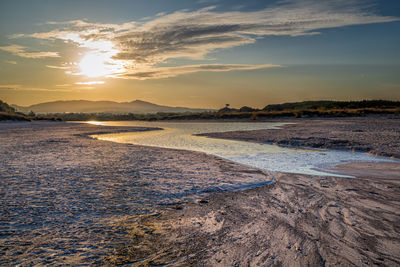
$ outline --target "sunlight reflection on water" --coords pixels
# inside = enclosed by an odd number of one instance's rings
[[[164,130],[149,131],[143,132],[132,132],[112,134],[94,135],[93,137],[103,140],[140,145],[149,146],[197,151],[215,155],[240,163],[259,168],[271,171],[331,176],[352,177],[343,175],[328,173],[314,170],[325,165],[356,161],[393,161],[389,159],[375,157],[363,153],[329,150],[327,151],[286,148],[273,145],[240,141],[210,138],[196,135],[203,133],[268,129],[277,129],[286,123],[258,122],[148,122],[130,121],[128,122],[101,122],[100,125],[117,126],[134,126],[157,127],[163,128]],[[94,122],[87,122],[94,124]]]

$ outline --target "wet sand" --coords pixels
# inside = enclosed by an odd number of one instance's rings
[[[219,187],[227,187],[253,180],[268,181],[269,177],[265,172],[202,153],[150,147],[144,147],[96,140],[88,137],[89,134],[150,130],[150,128],[126,127],[106,127],[84,124],[75,124],[51,122],[0,123],[0,266],[60,265],[65,264],[74,266],[81,265],[104,264],[103,257],[124,245],[131,244],[124,222],[133,219],[139,214],[156,212],[168,203],[193,200],[195,194],[207,194],[211,192],[220,191]]]
[[[117,252],[108,258],[112,264],[132,262],[139,266],[172,264],[178,266],[194,265],[199,266],[370,266],[374,265],[391,266],[400,266],[400,222],[399,203],[400,184],[399,179],[386,179],[377,181],[373,179],[351,179],[298,175],[276,174],[277,182],[271,185],[245,191],[214,194],[199,202],[186,205],[180,210],[167,210],[155,216],[147,216],[128,225],[133,245],[121,247]]]
[[[358,178],[363,178],[384,179],[400,179],[400,162],[353,162],[331,166],[326,166],[326,168],[322,169],[324,172],[328,172],[337,173],[341,174],[354,176]]]
[[[150,216],[143,216],[136,221],[127,224],[133,245],[124,246],[106,259],[113,264],[130,263],[134,266],[170,264],[174,266],[332,266],[400,266],[400,163],[350,163],[335,167],[335,171],[356,176],[358,178],[344,178],[275,173],[275,182],[269,185],[249,190],[213,194],[196,203],[191,203],[177,207],[165,208],[161,213]],[[324,133],[328,136],[319,147],[362,150],[381,155],[398,155],[399,119],[392,124],[390,119],[384,119],[381,126],[377,118],[353,118],[341,120],[303,120],[297,125],[286,126],[281,130],[267,130],[210,134],[217,137],[260,142],[277,143],[294,146],[313,147],[321,140],[313,136]],[[389,132],[389,137],[381,132]]]
[[[135,128],[46,123],[28,124],[0,125],[1,153],[0,157],[1,199],[0,265],[68,264],[72,265],[128,263],[133,266],[147,265],[200,266],[280,266],[333,266],[368,266],[373,265],[400,266],[400,180],[397,162],[390,165],[355,163],[338,166],[340,172],[355,174],[358,178],[352,179],[265,172],[202,153],[121,144],[90,139],[86,134],[101,132],[147,130]],[[218,184],[228,184],[253,179],[272,179],[276,182],[266,186],[233,192],[218,192]],[[328,125],[341,125],[342,121],[329,120],[324,124],[316,120],[303,120],[305,124],[298,124],[301,130],[300,139],[312,135],[318,126],[322,132]],[[169,188],[180,179],[193,182],[193,186],[180,188],[188,197],[176,203],[182,196],[171,197]],[[287,129],[269,130],[248,134],[247,141],[265,141],[262,136],[284,136]],[[153,203],[144,211],[137,208],[142,197]],[[215,182],[214,186],[204,185],[204,190],[193,191],[193,187],[201,186],[207,180]],[[195,192],[205,192],[200,201],[189,197]],[[376,129],[375,142],[385,144],[383,138]],[[155,200],[164,197],[166,205],[159,205]],[[387,146],[383,146],[382,153],[393,153]],[[228,133],[225,137],[237,138],[234,133]],[[135,188],[135,183],[141,183],[143,187]],[[361,134],[357,134],[360,140],[366,138]],[[399,146],[393,141],[394,151]],[[359,123],[367,123],[363,117]],[[400,129],[394,125],[394,133]],[[309,146],[304,143],[296,143],[301,146]],[[140,195],[134,198],[132,193]]]
[[[400,116],[390,116],[382,117],[368,117],[327,119],[309,119],[287,120],[289,122],[295,122],[295,124],[290,124],[283,126],[283,130],[269,130],[241,131],[218,133],[208,133],[201,135],[217,138],[240,140],[245,141],[275,144],[283,146],[329,149],[342,149],[368,153],[379,156],[400,158]]]

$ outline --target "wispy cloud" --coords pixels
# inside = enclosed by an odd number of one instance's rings
[[[196,2],[200,4],[206,4],[215,3],[219,1],[220,0],[197,0]]]
[[[91,50],[91,55],[87,56],[87,63],[92,64],[93,58],[101,59],[100,65],[105,65],[97,71],[108,74],[108,77],[144,79],[170,77],[182,74],[200,71],[228,71],[233,70],[265,68],[266,65],[230,65],[216,64],[193,65],[178,67],[160,67],[167,59],[185,58],[196,60],[204,60],[209,53],[219,50],[254,43],[260,38],[265,38],[269,36],[303,36],[319,34],[321,29],[341,27],[345,26],[398,21],[399,18],[375,14],[373,9],[363,1],[349,0],[303,1],[281,0],[276,5],[261,10],[248,12],[240,11],[217,12],[213,6],[193,11],[183,10],[167,14],[159,14],[152,19],[137,22],[133,21],[121,24],[107,24],[95,23],[79,20],[60,22],[48,22],[57,29],[47,32],[34,33],[23,37],[30,37],[51,40],[59,39]],[[27,53],[17,47],[12,46],[13,53]],[[86,73],[77,69],[70,73],[81,75]],[[16,39],[22,35],[14,35]],[[43,53],[55,53],[53,52],[39,52]]]
[[[1,45],[0,50],[5,51],[17,56],[27,58],[37,58],[56,57],[60,57],[58,52],[26,52],[26,47],[18,45],[11,45],[7,46],[2,46]]]
[[[167,78],[190,73],[206,71],[218,72],[222,72],[244,70],[249,70],[262,69],[276,67],[280,67],[282,66],[269,64],[259,65],[232,64],[231,64],[203,64],[199,65],[191,65],[172,67],[152,67],[145,69],[139,71],[134,69],[130,71],[129,70],[124,74],[119,77],[129,79],[136,79]]]
[[[361,6],[353,1],[304,1],[290,2],[286,1],[283,5],[252,12],[214,12],[213,7],[201,9],[197,11],[180,11],[160,17],[145,23],[134,29],[114,35],[112,39],[119,51],[115,58],[126,60],[131,60],[137,63],[148,63],[152,64],[162,62],[170,58],[177,58],[204,59],[205,55],[218,49],[224,49],[256,42],[257,38],[272,35],[279,35],[296,36],[320,34],[317,30],[352,25],[393,21],[399,18],[379,16],[368,12]]]
[[[0,84],[0,90],[16,90],[22,87],[21,86],[20,84],[19,84]]]
[[[56,69],[67,70],[71,68],[70,66],[57,66],[51,65],[47,65],[45,66],[49,68]]]
[[[77,82],[74,84],[81,85],[93,85],[100,84],[104,84],[104,81],[90,81],[86,82]]]
[[[101,84],[101,82],[89,83],[81,82],[77,82],[79,83],[71,84],[59,84],[55,85],[56,87],[60,88],[67,88],[66,91],[73,91],[78,92],[82,90],[91,90],[96,88],[92,86],[81,86],[84,85]],[[78,87],[75,85],[79,85]]]
[[[59,89],[45,88],[29,87],[25,87],[19,84],[5,84],[1,85],[0,83],[0,91],[11,91],[9,90],[16,91],[43,91],[56,92],[54,91],[61,92],[69,92],[72,90],[66,89]]]
[[[13,64],[14,65],[18,63],[16,61],[6,60],[4,62],[9,64]]]

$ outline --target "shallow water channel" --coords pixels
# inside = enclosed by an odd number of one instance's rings
[[[376,157],[363,153],[333,150],[311,150],[287,148],[274,145],[221,139],[199,136],[197,134],[216,132],[241,131],[248,130],[273,129],[277,129],[286,123],[264,122],[150,122],[127,121],[123,122],[88,122],[91,123],[113,126],[134,126],[157,127],[164,129],[145,132],[132,132],[112,134],[94,135],[93,137],[103,140],[140,145],[197,151],[203,152],[225,158],[235,162],[270,171],[330,176],[351,177],[343,175],[324,172],[319,169],[324,167],[342,163],[358,161],[391,161],[391,159]]]

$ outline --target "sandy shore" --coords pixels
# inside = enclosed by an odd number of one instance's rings
[[[143,128],[109,127],[74,124],[40,122],[7,124],[0,125],[0,174],[1,178],[0,265],[56,265],[113,264],[128,263],[134,266],[146,265],[205,266],[307,266],[368,266],[373,265],[400,266],[400,180],[398,163],[353,163],[335,167],[337,171],[358,176],[354,179],[265,172],[202,153],[131,145],[95,140],[87,137],[88,133],[148,130]],[[282,136],[298,127],[297,137],[305,140],[319,130],[327,133],[330,141],[336,133],[326,129],[330,125],[353,124],[347,120],[304,120],[298,125],[285,126],[284,130],[270,130],[247,133],[240,132],[241,138],[249,141],[266,142],[265,136]],[[375,137],[370,131],[354,131],[356,136],[346,142],[351,145],[354,139],[364,140],[368,136],[374,149],[387,156],[400,148],[392,136],[392,147],[377,144],[385,144],[386,137],[378,131],[391,124],[387,120],[380,128],[379,121],[372,119],[376,125]],[[268,186],[233,192],[218,192],[219,186],[244,182],[250,179],[268,180],[274,177],[276,181]],[[345,130],[338,131],[338,138],[346,141]],[[202,200],[194,200],[191,195],[203,192]],[[234,133],[226,133],[223,138],[240,138]],[[370,123],[363,119],[350,119],[362,125]],[[394,136],[399,133],[399,124],[393,124]],[[291,145],[309,146],[302,142]]]
[[[218,191],[223,188],[253,180],[267,181],[271,178],[262,171],[202,153],[150,147],[145,147],[95,140],[87,136],[91,134],[150,130],[150,128],[126,127],[106,127],[84,124],[75,124],[51,122],[0,123],[0,266],[61,265],[59,264],[77,265],[102,264],[104,256],[125,245],[132,244],[125,226],[125,221],[136,220],[138,214],[152,213],[169,203],[193,200],[194,193],[200,195]]]
[[[170,264],[178,266],[194,265],[199,266],[369,266],[373,265],[390,266],[400,266],[400,163],[351,163],[335,167],[335,172],[357,176],[355,179],[277,173],[273,184],[249,190],[219,193],[209,196],[198,202],[180,206],[178,210],[167,208],[159,214],[143,217],[126,225],[131,236],[133,245],[124,246],[108,257],[109,263],[132,263],[133,266]],[[338,149],[351,149],[389,156],[397,156],[399,149],[399,120],[383,119],[381,125],[379,119],[361,118],[339,120],[302,120],[299,124],[285,126],[283,130],[269,130],[210,134],[210,136],[259,142],[271,142],[287,145],[307,147],[328,147]],[[319,135],[327,135],[322,144]]]
[[[322,148],[351,150],[361,152],[367,152],[376,155],[390,157],[400,158],[400,117],[362,117],[354,118],[324,119],[311,119],[289,120],[287,121],[296,123],[283,126],[283,130],[275,130],[267,131],[263,130],[247,131],[242,131],[219,133],[208,133],[203,135],[216,138],[241,140],[246,141],[277,144],[282,146]]]
[[[394,266],[400,265],[400,227],[399,198],[400,186],[399,179],[376,180],[372,179],[350,179],[297,175],[278,174],[276,183],[267,186],[249,190],[211,195],[200,202],[183,206],[181,210],[169,210],[155,216],[144,217],[140,220],[127,225],[132,238],[136,245],[124,246],[108,259],[113,263],[133,262],[139,265],[158,265],[171,264],[181,266],[189,264],[199,266],[367,266],[375,265]]]

